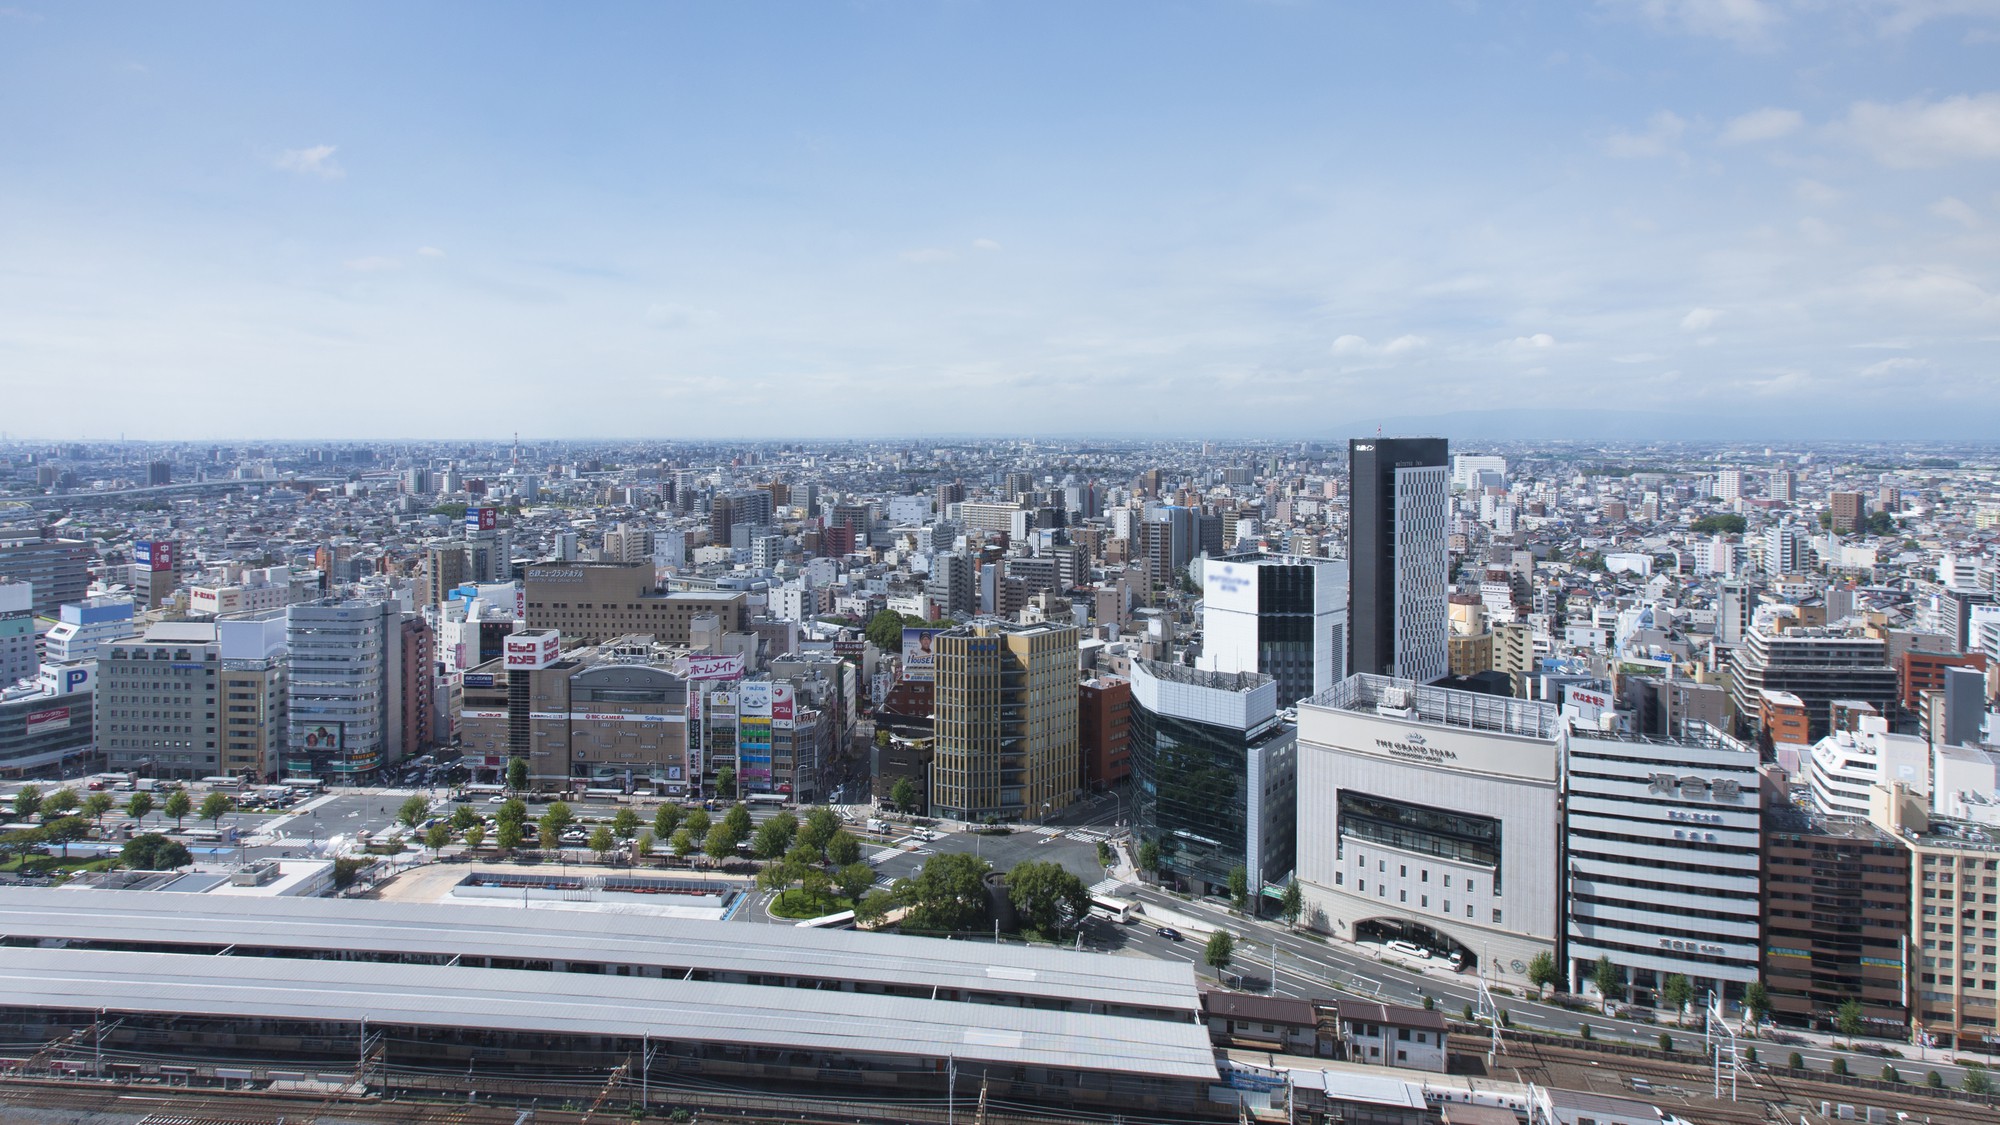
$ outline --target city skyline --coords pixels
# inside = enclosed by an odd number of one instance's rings
[[[1304,435],[1438,415],[1541,412],[1556,433],[1583,436],[1605,410],[1653,419],[1653,437],[1738,437],[1753,419],[1776,437],[1962,437],[2000,398],[1986,373],[2000,330],[1992,161],[2000,155],[2000,96],[1991,81],[2000,7],[1887,0],[1828,9],[1760,0],[1608,2],[1536,12],[1457,4],[1404,9],[1265,3],[1090,8],[793,6],[751,12],[681,8],[196,11],[11,6],[0,12],[0,98],[14,108],[0,154],[0,380],[14,436],[196,440],[264,433],[314,440],[416,431],[457,438],[536,430],[550,438],[961,434],[1045,429],[1122,434]]]

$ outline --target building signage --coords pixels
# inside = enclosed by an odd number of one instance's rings
[[[494,676],[490,673],[476,673],[466,672],[463,677],[462,686],[466,688],[480,688],[489,689],[494,686]]]
[[[1683,799],[1709,799],[1721,801],[1736,801],[1741,797],[1742,786],[1740,780],[1729,778],[1721,778],[1710,780],[1692,776],[1681,776],[1670,773],[1656,773],[1649,776],[1649,792],[1676,795]]]
[[[25,733],[30,736],[67,728],[71,725],[71,709],[66,706],[30,712],[25,716]]]
[[[344,743],[344,722],[323,722],[314,724],[307,728],[300,742],[300,747],[306,751],[336,753],[342,752]]]
[[[560,654],[559,632],[554,629],[541,633],[519,633],[506,636],[504,644],[504,663],[508,670],[538,670],[546,668],[556,662]]]
[[[525,621],[527,614],[527,602],[525,585],[515,585],[515,618],[519,621]]]
[[[945,630],[907,627],[902,630],[903,679],[918,682],[932,682],[935,677],[934,637]]]
[[[134,561],[140,568],[154,572],[169,572],[177,569],[177,544],[173,541],[141,541],[135,543],[133,549]]]
[[[504,710],[462,710],[461,719],[479,719],[483,720],[494,719],[505,720],[508,716],[508,712]]]
[[[194,587],[189,592],[191,612],[202,614],[213,614],[218,611],[220,603],[219,592],[214,588]]]
[[[672,724],[685,722],[682,715],[667,714],[656,715],[650,714],[599,713],[589,712],[570,712],[567,717],[573,721],[624,722],[659,724]]]
[[[1430,763],[1443,763],[1456,760],[1458,754],[1451,750],[1430,745],[1427,736],[1421,732],[1412,731],[1400,739],[1379,738],[1374,741],[1376,746],[1397,757]]]
[[[747,661],[742,653],[721,656],[691,655],[687,657],[687,678],[691,680],[730,680],[742,678],[747,669]]]
[[[774,729],[793,729],[795,722],[795,689],[791,683],[782,681],[772,683],[772,725]]]
[[[742,684],[739,692],[741,699],[739,710],[742,715],[768,717],[772,716],[773,684],[761,681]]]
[[[490,506],[471,507],[466,510],[465,521],[468,532],[479,532],[492,531],[497,528],[498,509]]]
[[[551,583],[582,583],[585,579],[585,569],[578,567],[531,568],[527,573],[527,580],[532,582]]]
[[[1211,561],[1204,564],[1202,570],[1203,603],[1212,608],[1251,612],[1256,612],[1256,566],[1224,562]]]

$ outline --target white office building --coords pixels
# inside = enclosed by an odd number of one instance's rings
[[[79,603],[66,603],[59,607],[59,620],[44,637],[44,662],[51,664],[73,663],[98,659],[103,645],[133,636],[135,632],[133,598],[121,595],[90,597]]]
[[[1689,977],[1698,998],[1713,990],[1734,1001],[1760,973],[1761,874],[1761,816],[1757,751],[1701,723],[1691,723],[1675,738],[1650,738],[1575,727],[1565,733],[1567,929],[1570,990],[1580,991],[1601,956],[1620,968],[1635,994],[1655,997],[1668,975]]]
[[[1555,705],[1428,686],[1374,675],[1355,675],[1299,706],[1298,871],[1309,926],[1348,940],[1406,940],[1522,988],[1535,954],[1554,953],[1559,927],[1559,718]]]
[[[291,661],[288,695],[289,751],[292,758],[311,761],[315,775],[348,778],[368,774],[388,763],[390,731],[401,729],[401,680],[400,603],[393,600],[329,599],[286,609],[286,632]]]
[[[1804,763],[1804,781],[1813,809],[1822,816],[1868,817],[1870,808],[1870,787],[1900,782],[1916,793],[1930,793],[1930,746],[1919,737],[1889,733],[1886,720],[1878,716],[1863,716],[1858,731],[1835,730],[1814,744]]]
[[[1202,650],[1196,665],[1204,671],[1265,674],[1277,680],[1277,706],[1287,708],[1300,699],[1326,690],[1345,678],[1348,646],[1347,563],[1319,558],[1245,553],[1207,561],[1200,570],[1204,594]]]

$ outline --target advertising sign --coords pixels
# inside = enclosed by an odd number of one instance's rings
[[[37,734],[68,728],[71,721],[70,708],[66,706],[30,712],[25,717],[25,733],[31,737]]]
[[[467,532],[478,532],[491,531],[497,528],[498,509],[492,506],[468,507],[465,517]]]
[[[772,683],[772,725],[774,729],[793,729],[795,722],[795,706],[794,687],[790,682],[779,681]]]
[[[766,681],[744,683],[739,690],[740,701],[738,713],[748,716],[772,717],[773,683]]]
[[[344,722],[321,722],[308,727],[299,744],[301,749],[313,752],[324,752],[339,753],[344,747]]]
[[[1255,613],[1257,609],[1256,566],[1210,560],[1202,566],[1203,603],[1210,608]]]
[[[772,713],[773,685],[766,681],[744,683],[739,690],[737,753],[738,765],[737,773],[743,784],[752,791],[768,791],[771,777]]]
[[[687,678],[691,680],[730,680],[742,678],[747,669],[745,657],[739,653],[722,656],[692,655],[687,657]]]
[[[143,569],[155,572],[167,572],[177,569],[177,544],[173,541],[141,541],[134,544],[133,552],[134,562]]]
[[[706,738],[703,722],[703,693],[698,687],[687,692],[687,730],[686,755],[687,767],[690,778],[698,783],[703,771],[702,760],[702,748]]]
[[[945,630],[905,627],[902,634],[903,679],[927,683],[935,679],[934,637]]]
[[[466,688],[476,688],[489,689],[494,686],[494,676],[490,673],[473,673],[469,672],[464,674],[462,684]]]
[[[212,615],[218,612],[220,604],[220,596],[218,591],[212,588],[194,587],[189,590],[190,608],[191,613]]]
[[[508,712],[504,710],[475,710],[469,709],[461,711],[461,718],[471,720],[482,719],[503,720],[508,717]]]
[[[504,665],[509,671],[518,670],[531,671],[545,668],[556,662],[560,654],[559,632],[554,629],[540,633],[519,633],[506,636],[504,644]]]
[[[527,597],[524,585],[517,585],[515,589],[515,619],[521,621],[525,621],[527,614]]]

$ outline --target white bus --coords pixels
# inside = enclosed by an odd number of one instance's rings
[[[855,928],[855,913],[852,909],[801,921],[795,924],[797,928],[817,928],[850,929]]]
[[[1133,915],[1138,909],[1138,905],[1131,901],[1105,895],[1093,895],[1091,899],[1090,914],[1121,924],[1130,924]]]
[[[786,795],[773,793],[751,793],[744,798],[746,803],[752,805],[766,805],[781,806],[787,803],[789,799]]]

